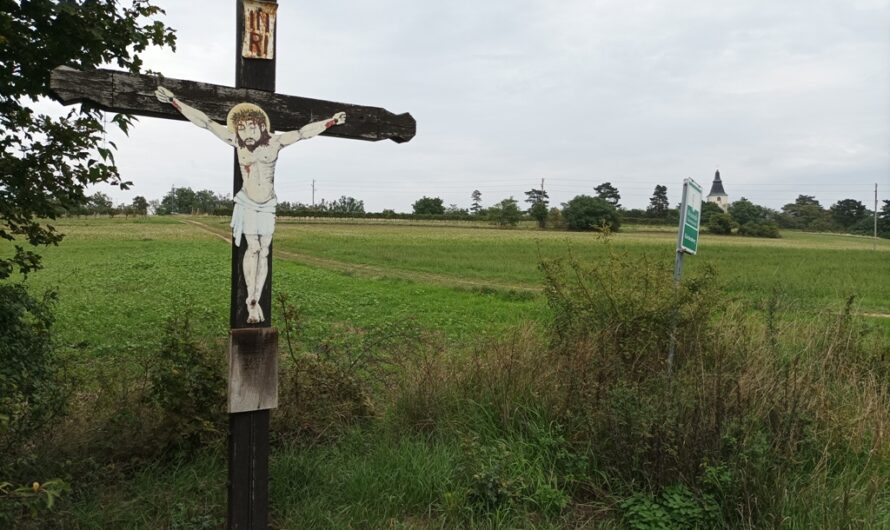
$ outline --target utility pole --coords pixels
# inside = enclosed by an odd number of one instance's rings
[[[315,189],[316,191],[315,184],[315,179],[313,179],[312,182],[312,205],[314,208],[315,204]]]
[[[874,194],[874,222],[873,245],[873,251],[876,251],[877,239],[877,226],[878,204],[878,185],[879,184],[875,183]]]

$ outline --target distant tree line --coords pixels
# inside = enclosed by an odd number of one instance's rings
[[[548,193],[543,189],[531,189],[525,192],[525,209],[511,196],[484,208],[480,190],[472,190],[470,208],[462,208],[455,204],[445,205],[441,198],[424,196],[413,202],[412,213],[398,213],[392,210],[366,212],[363,201],[347,196],[311,204],[283,201],[278,204],[278,215],[296,217],[343,217],[397,219],[475,220],[488,222],[500,227],[513,227],[523,220],[534,221],[540,229],[591,230],[619,230],[622,224],[678,224],[679,210],[670,206],[666,186],[656,184],[646,209],[626,209],[621,206],[619,190],[608,181],[594,187],[592,195],[578,195],[559,207],[551,206]],[[814,196],[799,195],[795,201],[776,210],[758,205],[743,197],[732,203],[725,212],[715,204],[706,202],[702,205],[702,226],[710,233],[759,237],[779,237],[780,228],[871,235],[874,228],[874,212],[858,200],[844,199],[825,209]],[[206,190],[195,191],[187,187],[174,187],[159,200],[148,201],[142,196],[135,197],[130,204],[114,205],[106,194],[98,192],[88,197],[84,204],[60,212],[69,215],[157,215],[186,214],[231,215],[232,198]],[[878,215],[878,232],[880,236],[890,238],[890,201],[884,200]]]
[[[150,208],[150,204],[145,197],[139,196],[134,197],[130,204],[114,205],[111,198],[106,194],[101,192],[97,192],[85,198],[82,203],[66,208],[59,208],[58,215],[79,216],[83,216],[106,215],[112,217],[117,215],[130,216],[148,215]]]
[[[703,204],[702,222],[711,233],[726,234],[733,233],[758,237],[778,237],[779,229],[794,229],[810,231],[846,233],[865,235],[873,235],[875,227],[875,212],[858,200],[850,199],[840,200],[826,210],[814,196],[799,195],[795,202],[784,205],[779,211],[754,204],[744,197],[730,205],[726,213],[712,203]],[[877,218],[878,235],[890,239],[890,201],[885,200]]]
[[[154,215],[186,214],[197,215],[201,214],[212,215],[227,215],[231,213],[233,208],[231,199],[229,195],[217,194],[209,190],[194,191],[188,187],[173,187],[160,201],[152,205]]]
[[[355,216],[362,216],[366,214],[363,201],[347,196],[342,196],[338,199],[330,201],[323,199],[317,204],[309,205],[298,202],[289,202],[285,201],[279,202],[277,209],[278,215],[299,217],[300,216],[334,216],[338,215]]]

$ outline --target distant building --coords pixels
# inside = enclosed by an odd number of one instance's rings
[[[725,212],[727,212],[730,204],[729,198],[724,190],[719,170],[716,170],[715,175],[710,192],[707,197],[707,202],[715,203]]]

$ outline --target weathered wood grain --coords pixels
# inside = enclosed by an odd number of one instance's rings
[[[228,445],[229,450],[227,530],[264,530],[268,529],[269,501],[269,408],[230,414]],[[274,359],[266,358],[265,363],[274,363],[274,381],[255,381],[264,386],[255,390],[278,402],[277,375],[277,332],[270,328],[272,315],[271,293],[273,265],[271,243],[266,261],[267,272],[260,303],[266,319],[260,323],[248,324],[245,302],[247,298],[246,285],[242,267],[247,245],[232,240],[230,329],[234,341],[242,338],[249,348],[275,350]],[[238,0],[236,4],[236,71],[235,88],[249,89],[271,93],[275,92],[276,60],[256,60],[244,58],[241,49],[243,43],[245,2]],[[243,182],[237,152],[233,152],[233,196],[241,189]],[[263,329],[253,330],[241,329],[246,327]],[[273,53],[276,44],[273,39]],[[264,368],[270,372],[268,364]]]
[[[278,408],[278,353],[277,349],[278,333],[274,327],[255,328],[236,329],[230,330],[229,360],[229,376],[228,409],[229,413],[251,412],[259,410]]]
[[[102,69],[90,71],[81,71],[66,67],[58,67],[52,71],[50,86],[55,97],[64,104],[89,102],[107,111],[180,120],[186,119],[170,105],[159,102],[153,94],[158,86],[164,86],[173,92],[177,98],[200,110],[216,121],[224,123],[229,110],[236,104],[245,101],[259,105],[267,112],[274,130],[281,131],[297,129],[308,123],[327,118],[340,111],[346,112],[347,120],[345,124],[329,129],[322,134],[328,136],[373,141],[389,139],[398,143],[407,142],[415,136],[416,122],[409,113],[395,114],[381,108],[276,94],[268,91],[224,86],[170,78],[166,78]]]

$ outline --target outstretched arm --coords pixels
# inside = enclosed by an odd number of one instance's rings
[[[289,145],[301,140],[311,138],[323,132],[328,128],[345,123],[346,117],[345,112],[339,112],[328,119],[316,122],[310,123],[295,131],[289,131],[282,133],[278,136],[279,143],[283,146]]]
[[[194,108],[187,105],[174,97],[173,93],[164,87],[158,87],[155,93],[157,99],[163,103],[169,103],[191,122],[200,127],[208,130],[222,140],[230,145],[235,146],[236,142],[235,135],[227,127],[215,122],[202,112]]]

